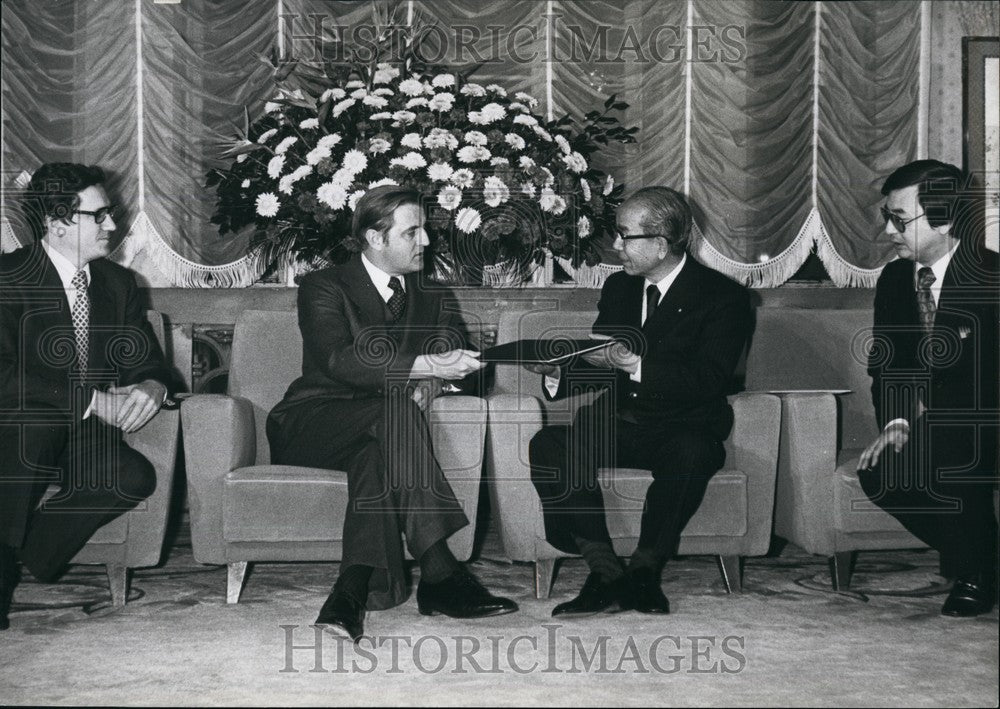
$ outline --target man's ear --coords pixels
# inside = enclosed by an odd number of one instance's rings
[[[384,248],[385,237],[379,230],[368,228],[365,233],[365,239],[368,245],[375,250],[380,251]]]
[[[953,235],[952,231],[953,229],[953,222],[948,222],[933,228],[936,232],[942,236]]]

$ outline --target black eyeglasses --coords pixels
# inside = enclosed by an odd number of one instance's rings
[[[628,240],[648,238],[656,238],[658,237],[667,238],[667,235],[660,233],[625,234],[619,229],[615,229],[615,236],[623,240]]]
[[[109,215],[112,219],[116,219],[118,215],[117,205],[109,205],[95,211],[79,210],[73,210],[73,213],[80,214],[89,215],[93,217],[96,224],[102,224]]]
[[[884,204],[881,208],[881,214],[884,220],[887,224],[891,222],[895,230],[901,234],[905,232],[906,225],[920,218],[923,214],[923,213],[907,220],[902,219],[900,216],[888,210]]]

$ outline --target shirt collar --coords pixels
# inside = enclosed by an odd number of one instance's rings
[[[40,242],[42,248],[45,252],[54,266],[65,289],[67,290],[76,288],[71,281],[79,269],[83,270],[87,277],[88,285],[91,280],[91,275],[89,265],[89,261],[80,269],[62,254],[51,246],[46,239],[42,239]]]
[[[388,292],[391,294],[392,290],[389,287],[389,283],[393,276],[391,276],[375,265],[362,252],[361,257],[361,261],[377,289],[382,293]],[[395,276],[403,287],[405,292],[405,279],[400,276]]]
[[[930,265],[935,277],[935,284],[941,284],[948,267],[960,243],[956,242],[952,249],[937,260],[934,264]],[[915,273],[919,272],[920,268],[927,266],[918,262]]]
[[[686,251],[677,266],[661,280],[655,283],[645,279],[645,287],[647,290],[649,285],[656,285],[659,292],[661,300],[677,277],[686,262]]]

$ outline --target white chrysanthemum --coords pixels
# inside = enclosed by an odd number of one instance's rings
[[[358,88],[350,92],[349,96],[356,100],[361,100],[368,95],[368,91],[364,88]]]
[[[363,197],[366,192],[365,190],[357,190],[348,197],[348,206],[352,212],[353,211],[356,210],[357,204],[359,200]]]
[[[292,187],[295,180],[292,174],[289,174],[282,177],[279,181],[278,191],[287,195],[292,195]]]
[[[467,114],[467,120],[471,123],[475,125],[486,125],[488,122],[481,112],[477,111],[469,111]]]
[[[437,88],[446,88],[455,84],[455,78],[453,74],[439,74],[432,79],[431,84]]]
[[[551,186],[554,182],[554,175],[546,166],[542,166],[538,168],[545,176],[544,185],[545,187]]]
[[[456,187],[452,186],[445,186],[438,194],[437,200],[440,206],[448,211],[452,211],[457,208],[461,201],[462,197],[462,191]]]
[[[472,82],[464,84],[460,91],[463,95],[479,97],[485,96],[486,92],[485,88],[482,85]]]
[[[306,160],[309,165],[315,165],[324,159],[330,158],[332,154],[330,148],[318,145],[318,146],[309,152],[306,156]]]
[[[317,129],[319,125],[318,118],[309,118],[300,122],[299,128],[303,130]]]
[[[422,139],[419,133],[406,133],[400,140],[400,144],[413,150],[419,150],[422,146]]]
[[[569,143],[563,135],[558,134],[553,137],[556,143],[564,154],[568,155],[571,151]]]
[[[505,166],[509,165],[509,160],[504,157],[497,156],[490,159],[490,164],[493,166]]]
[[[491,84],[486,86],[486,90],[494,93],[500,96],[505,97],[507,96],[507,91],[502,87],[496,84]]]
[[[320,98],[320,104],[329,100],[336,101],[343,100],[346,96],[346,92],[340,87],[328,89],[323,92]]]
[[[369,183],[368,189],[372,189],[380,186],[389,185],[398,185],[398,182],[390,178],[382,178],[382,179]]]
[[[515,111],[523,113],[529,113],[528,107],[521,102],[513,101],[507,107],[509,111],[513,112]]]
[[[522,137],[513,133],[507,133],[504,138],[505,142],[515,150],[521,151],[526,147],[526,143]]]
[[[243,153],[239,155],[236,158],[237,163],[242,163],[246,161],[249,157],[248,153]]]
[[[455,218],[456,227],[464,233],[470,234],[476,231],[479,227],[481,223],[481,215],[476,209],[469,207],[460,209]]]
[[[427,166],[427,161],[420,153],[414,152],[408,152],[407,154],[401,157],[390,160],[390,165],[397,165],[409,170],[414,170]]]
[[[538,136],[542,138],[548,142],[552,142],[553,139],[550,133],[545,129],[540,126],[536,125],[531,128]]]
[[[423,96],[408,99],[404,107],[408,109],[418,106],[428,106],[428,100]]]
[[[331,181],[320,186],[316,192],[316,196],[318,200],[334,210],[339,210],[346,204],[347,198],[347,193],[343,187]]]
[[[532,106],[536,106],[538,104],[538,100],[529,94],[523,91],[519,91],[514,94],[514,98],[518,101],[520,101]]]
[[[585,216],[581,216],[577,222],[577,236],[580,238],[587,238],[591,233],[591,221]]]
[[[278,179],[284,166],[285,159],[283,155],[277,155],[272,157],[267,166],[267,174],[273,179]]]
[[[590,202],[592,198],[592,193],[590,184],[588,180],[581,178],[580,183],[582,193],[584,197],[585,201]]]
[[[241,188],[245,189],[249,187],[251,183],[249,179],[244,179],[241,183]]]
[[[387,140],[380,138],[373,138],[369,144],[369,151],[373,154],[380,154],[389,151],[392,145]]]
[[[333,105],[332,114],[335,118],[339,116],[345,111],[357,102],[352,98],[346,98]]]
[[[562,214],[565,210],[567,205],[564,199],[558,195],[549,187],[545,187],[541,191],[539,198],[539,204],[542,210],[557,215]]]
[[[521,156],[519,159],[519,165],[522,169],[527,170],[532,169],[536,165],[535,161],[531,158],[527,156]]]
[[[353,90],[365,87],[364,86],[364,82],[357,80],[351,80],[346,83],[344,87],[347,90]]]
[[[432,110],[440,112],[450,111],[453,107],[455,99],[454,94],[449,92],[440,92],[442,93],[437,93],[428,101],[428,107]]]
[[[275,149],[275,153],[278,155],[284,154],[288,149],[292,145],[298,141],[298,137],[294,136],[288,136],[279,142]]]
[[[499,177],[493,176],[485,177],[483,193],[484,200],[489,207],[497,207],[501,204],[509,200],[510,192],[508,187]]]
[[[400,92],[408,96],[414,97],[423,94],[424,90],[423,84],[418,80],[411,78],[401,81],[398,87]]]
[[[257,141],[259,144],[263,144],[277,133],[277,129],[275,127],[264,132],[259,136],[258,135]]]
[[[471,145],[478,146],[485,146],[488,141],[487,136],[483,133],[479,131],[469,131],[465,133],[464,138],[465,142]]]
[[[374,113],[370,117],[369,115],[369,120],[377,121],[382,120],[388,120],[392,118],[392,113],[383,111]]]
[[[342,167],[335,172],[331,177],[330,182],[345,190],[350,187],[354,180],[354,173]]]
[[[473,146],[469,145],[460,149],[457,154],[459,161],[465,163],[470,163],[489,160],[492,155],[488,149],[478,146]]]
[[[388,100],[381,96],[373,95],[369,95],[362,98],[362,103],[365,105],[380,109],[385,108],[388,104]]]
[[[410,111],[404,110],[400,110],[392,113],[392,118],[402,124],[407,125],[413,122],[416,118],[416,114]]]
[[[458,147],[458,140],[449,130],[438,128],[433,128],[430,132],[423,140],[423,145],[429,149],[442,148],[447,148],[453,150]]]
[[[429,180],[436,182],[443,182],[448,180],[454,171],[452,167],[449,164],[441,162],[435,162],[428,166],[427,173]]]
[[[371,93],[374,95],[384,97],[390,97],[395,95],[394,91],[386,87],[379,87],[381,88],[374,89]]]
[[[481,112],[483,116],[488,123],[503,119],[507,113],[506,109],[498,103],[492,102],[482,107]]]
[[[264,108],[264,112],[269,114],[279,110],[281,106],[279,103],[269,101],[265,103]]]
[[[373,84],[382,84],[389,83],[400,75],[399,69],[387,63],[379,63],[373,78]]]
[[[334,133],[321,137],[317,143],[317,147],[331,148],[341,142],[341,135]]]
[[[267,192],[258,195],[255,202],[257,214],[264,217],[272,217],[276,215],[280,208],[280,201],[275,193]]]
[[[521,192],[529,197],[535,196],[537,190],[534,184],[530,182],[526,182],[521,184]]]
[[[454,171],[450,177],[450,181],[459,188],[466,189],[472,186],[474,179],[474,173],[469,169],[465,168],[461,168]]]
[[[363,153],[356,149],[352,149],[345,153],[342,162],[343,168],[355,174],[359,173],[364,170],[368,163],[368,159]]]
[[[585,172],[589,168],[586,159],[579,153],[574,151],[570,154],[563,157],[562,160],[569,170],[578,174]]]
[[[614,179],[611,175],[608,175],[603,189],[603,195],[607,196],[611,193],[613,189],[615,184]]]
[[[516,124],[522,124],[531,127],[537,126],[538,122],[533,116],[522,114],[513,117],[513,122]]]

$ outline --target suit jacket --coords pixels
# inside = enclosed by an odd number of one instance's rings
[[[316,398],[351,399],[381,397],[388,382],[406,383],[416,356],[466,347],[467,336],[455,301],[449,290],[422,283],[419,272],[405,275],[406,308],[400,322],[391,322],[385,303],[357,254],[347,263],[307,274],[300,280],[298,295],[298,320],[303,339],[302,375],[290,385],[283,399],[273,411],[279,414],[290,406]]]
[[[623,338],[642,359],[641,382],[635,383],[623,370],[615,370],[613,382],[619,411],[629,411],[639,422],[657,425],[686,425],[707,426],[721,441],[730,433],[733,413],[725,397],[732,387],[735,369],[746,344],[752,323],[749,295],[746,289],[717,272],[702,265],[689,256],[683,268],[646,323],[641,323],[642,305],[645,295],[645,278],[620,272],[609,277],[602,290],[593,332]],[[593,377],[593,369],[576,366],[562,378],[557,396],[572,388],[583,372]],[[613,384],[606,376],[605,384]]]
[[[918,399],[928,410],[941,412],[982,413],[984,420],[997,420],[999,352],[998,347],[998,327],[1000,288],[997,254],[975,247],[974,240],[962,240],[945,272],[931,338],[926,340],[920,326],[915,283],[915,263],[908,259],[899,259],[886,265],[877,283],[874,308],[873,346],[868,358],[868,372],[872,379],[871,391],[877,419],[880,427],[897,418],[916,421]]]
[[[23,416],[42,411],[80,414],[90,401],[92,391],[112,385],[123,386],[150,379],[169,385],[171,377],[155,334],[145,315],[134,276],[129,270],[105,259],[90,262],[91,280],[87,290],[91,301],[89,355],[86,377],[81,380],[76,365],[76,350],[71,307],[56,269],[38,243],[0,256],[0,417]],[[74,395],[82,388],[82,395],[74,402]]]

